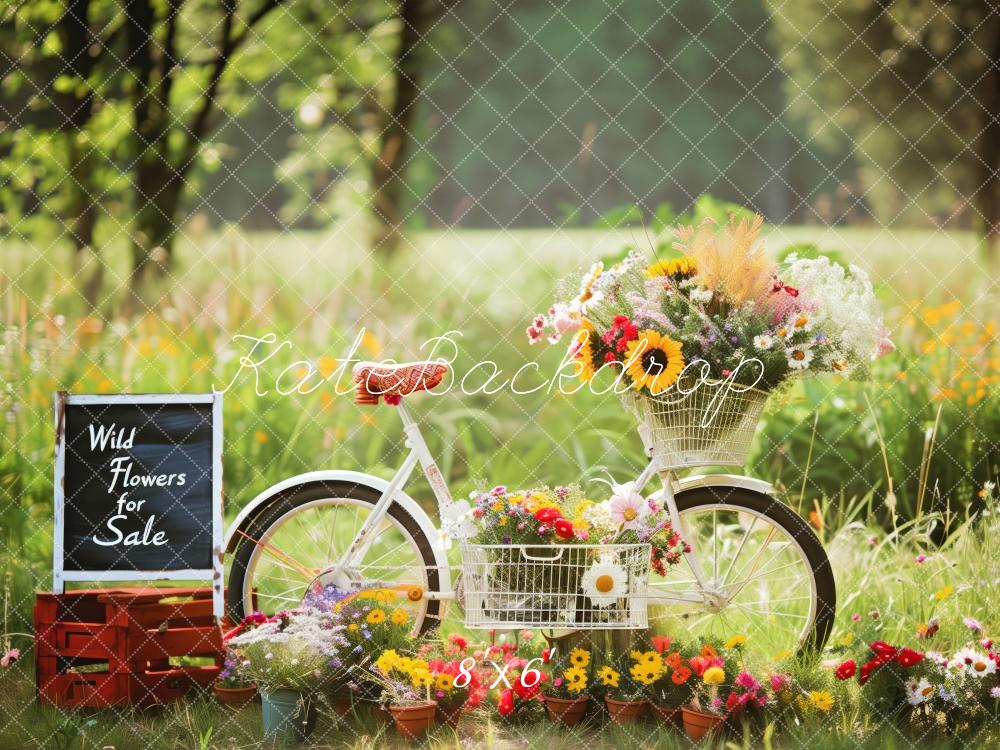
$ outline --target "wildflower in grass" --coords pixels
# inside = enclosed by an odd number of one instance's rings
[[[268,442],[269,438],[268,434],[263,431],[259,430],[254,432],[254,440],[259,444],[263,444]]]
[[[920,554],[916,556],[915,560],[917,564],[921,564],[926,561],[927,557],[925,554]]]
[[[810,707],[823,712],[828,712],[834,707],[834,699],[832,694],[828,691],[809,691],[808,698]]]
[[[954,590],[952,586],[946,585],[938,589],[934,594],[934,598],[938,601],[943,601],[949,598],[952,594]]]
[[[746,643],[748,639],[744,634],[737,634],[730,637],[724,644],[724,648],[729,649],[734,649],[740,647]]]
[[[974,632],[978,633],[982,633],[984,629],[982,624],[977,620],[971,617],[965,617],[963,620],[963,624],[968,628]]]
[[[385,621],[386,617],[384,610],[375,608],[371,610],[366,617],[366,621],[370,624],[379,624]]]

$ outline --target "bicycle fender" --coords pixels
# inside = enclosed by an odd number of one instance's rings
[[[695,475],[682,478],[677,483],[674,489],[675,495],[689,490],[707,487],[737,487],[773,497],[775,493],[774,486],[763,480],[743,475],[721,474],[712,474],[708,475]]]
[[[297,486],[319,481],[346,482],[368,487],[381,493],[389,486],[389,481],[373,475],[349,470],[321,470],[293,476],[264,490],[246,505],[235,518],[226,533],[224,549],[228,554],[234,550],[237,537],[237,531],[242,528],[268,507],[280,493]],[[447,557],[438,544],[440,533],[432,520],[413,498],[401,491],[397,491],[394,502],[403,507],[418,524],[425,535],[432,543],[439,574],[439,584],[442,591],[451,591],[451,581]]]

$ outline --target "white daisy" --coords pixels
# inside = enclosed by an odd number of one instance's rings
[[[768,350],[773,346],[774,340],[771,336],[764,334],[762,335],[754,336],[753,342],[755,347],[761,350]]]
[[[792,315],[786,320],[786,326],[794,332],[801,331],[808,331],[812,329],[814,325],[812,318],[807,312],[800,312]]]
[[[689,294],[691,300],[700,303],[707,303],[712,300],[714,293],[710,290],[702,288],[694,288]]]
[[[595,561],[583,575],[581,579],[581,586],[585,594],[595,606],[602,608],[612,606],[620,599],[627,595],[627,575],[624,569],[606,556],[602,556],[599,560]]]
[[[992,675],[996,673],[996,663],[990,658],[972,648],[966,647],[956,652],[949,663],[949,667],[961,672],[981,677]]]
[[[919,705],[927,701],[934,694],[934,689],[926,678],[912,678],[905,683],[905,689],[907,700],[911,706],[915,706]]]
[[[785,351],[788,364],[791,369],[796,370],[803,370],[808,368],[813,358],[813,352],[807,345],[800,345],[798,346],[788,347]]]

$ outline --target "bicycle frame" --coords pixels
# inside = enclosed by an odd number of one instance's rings
[[[373,532],[385,517],[397,493],[404,487],[419,464],[430,485],[438,504],[439,518],[444,516],[444,508],[454,501],[444,478],[436,464],[417,423],[412,417],[404,403],[395,406],[402,421],[408,454],[391,479],[346,552],[327,570],[334,578],[357,561],[363,559],[373,539]],[[678,477],[674,471],[660,470],[654,461],[650,461],[634,482],[636,491],[641,491],[656,474],[663,482],[663,500],[668,509],[673,527],[684,536],[682,523],[675,500]],[[672,602],[699,602],[716,592],[710,592],[700,566],[696,550],[692,548],[684,554],[702,593],[674,594],[649,593],[649,603],[660,604]],[[437,592],[425,591],[422,596],[431,599],[454,599],[455,592],[451,590]]]

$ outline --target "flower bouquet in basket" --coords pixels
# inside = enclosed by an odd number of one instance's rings
[[[601,371],[613,372],[616,391],[639,417],[656,459],[665,466],[743,463],[760,414],[770,392],[793,376],[830,372],[863,374],[873,358],[892,350],[871,283],[864,271],[854,266],[846,268],[824,257],[802,259],[792,254],[780,265],[768,259],[757,239],[763,221],[758,215],[753,221],[733,219],[719,230],[710,219],[695,227],[678,227],[674,257],[651,262],[635,251],[608,268],[597,262],[582,278],[576,291],[534,319],[527,331],[530,342],[556,342],[570,333],[570,354],[581,380],[588,383]]]
[[[473,626],[501,626],[506,623],[585,627],[645,627],[646,610],[643,601],[633,606],[632,599],[644,595],[650,564],[661,574],[680,559],[683,544],[670,525],[668,514],[662,507],[626,489],[601,503],[585,498],[578,487],[543,488],[511,492],[502,486],[473,495],[472,514],[474,532],[463,545],[463,583],[468,623]]]

